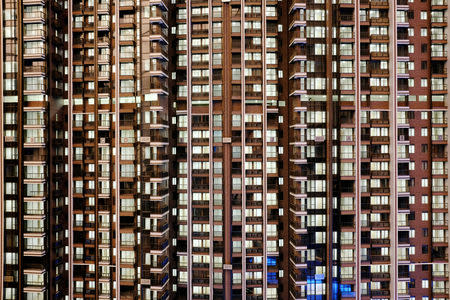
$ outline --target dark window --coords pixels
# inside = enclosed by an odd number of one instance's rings
[[[423,70],[427,69],[427,61],[422,61],[421,64],[421,69]]]
[[[427,254],[428,252],[428,245],[423,245],[422,248],[422,254]]]
[[[422,44],[421,47],[421,51],[422,53],[426,53],[427,51],[427,44]]]

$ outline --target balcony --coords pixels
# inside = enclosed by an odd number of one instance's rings
[[[151,268],[155,268],[160,269],[164,268],[169,263],[169,259],[170,258],[166,257],[159,256],[157,261],[153,261],[149,264]],[[144,270],[143,272],[145,272]]]
[[[401,227],[407,227],[411,224],[409,224],[409,220],[407,219],[403,219],[405,220],[398,220],[398,226]]]
[[[448,140],[448,138],[447,134],[441,134],[439,135],[432,135],[431,138],[433,142],[437,142],[446,141]]]
[[[168,29],[166,28],[164,28],[158,25],[152,25],[149,32],[150,36],[157,36],[166,37],[168,34]],[[195,30],[194,29],[193,34],[195,34]]]
[[[25,193],[25,197],[45,197],[46,193],[44,191],[34,190],[28,190],[26,187],[24,191]]]
[[[381,296],[388,296],[390,295],[390,291],[388,290],[372,290],[371,289],[370,294],[372,297],[376,296],[374,297]]]
[[[449,272],[444,270],[433,270],[432,273],[433,277],[444,277],[448,278],[449,274]]]
[[[24,40],[44,40],[46,36],[46,31],[43,29],[27,29],[27,27],[25,27],[24,34]]]
[[[44,46],[42,44],[42,47],[24,47],[24,58],[30,58],[41,57],[45,55],[46,51]]]
[[[440,287],[433,287],[432,291],[433,295],[436,294],[448,294],[448,288]]]
[[[447,236],[443,236],[437,237],[439,236],[435,236],[433,237],[432,238],[432,242],[435,243],[446,243],[448,242],[448,238]]]
[[[43,233],[45,232],[45,228],[43,224],[42,226],[32,224],[28,224],[29,222],[30,221],[26,221],[25,230],[25,232],[30,233]]]
[[[136,3],[132,0],[120,0],[119,3],[120,8],[131,7],[133,7],[135,4]]]
[[[398,290],[398,294],[404,296],[406,296],[410,294],[410,292],[409,288],[405,287],[407,288],[399,288]]]
[[[31,83],[33,84],[27,83],[25,81],[24,87],[24,91],[27,92],[39,92],[44,93],[46,88],[46,83],[42,82],[43,83]]]
[[[45,126],[46,124],[46,120],[43,118],[25,118],[24,122],[25,124],[23,125],[28,125],[32,126],[36,125],[41,126]]]
[[[431,40],[447,40],[447,34],[441,33],[437,33],[439,34],[431,34]]]
[[[120,37],[120,41],[133,41],[135,40],[135,36],[133,35],[129,35],[121,34]]]
[[[109,28],[110,24],[110,21],[108,20],[98,20],[97,27],[98,25],[99,29],[105,29]]]
[[[151,78],[150,83],[150,89],[157,90],[161,90],[166,93],[167,93],[168,89],[167,82],[162,80],[160,80],[156,78]]]
[[[446,202],[433,202],[432,204],[432,208],[435,209],[447,209],[448,207],[448,203]]]
[[[370,188],[370,192],[373,193],[388,193],[390,192],[390,188],[388,187],[373,187],[375,188]]]
[[[129,264],[133,265],[136,261],[137,260],[133,257],[125,257],[121,256],[120,261],[123,264]]]

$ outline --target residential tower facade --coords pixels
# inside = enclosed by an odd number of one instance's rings
[[[446,0],[373,1],[369,0],[229,0],[125,0],[2,1],[1,61],[1,129],[0,218],[1,224],[0,299],[449,299],[448,251],[447,22],[448,13]]]

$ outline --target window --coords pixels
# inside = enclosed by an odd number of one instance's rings
[[[18,149],[16,148],[6,147],[5,150],[5,159],[18,159]]]
[[[18,254],[16,253],[10,252],[6,252],[5,255],[5,263],[8,264],[17,264],[18,262]]]
[[[5,186],[6,194],[8,195],[12,195],[17,194],[17,184],[13,182],[6,182]]]
[[[422,37],[426,37],[427,35],[427,28],[421,28],[421,35]]]
[[[222,64],[222,54],[220,53],[214,53],[213,56],[213,65],[218,65]],[[206,56],[208,55],[207,53]]]
[[[241,180],[242,182],[241,178],[232,178],[232,184],[233,190],[240,190],[241,188]]]
[[[213,26],[212,24],[213,29],[213,33],[222,33],[222,23],[220,22],[213,22]]]
[[[16,229],[16,219],[14,218],[9,217],[5,218],[5,228],[8,229],[12,230]]]
[[[421,51],[422,53],[426,53],[427,51],[427,44],[421,44]]]
[[[133,93],[134,91],[134,80],[120,80],[120,92],[123,93]],[[127,73],[132,72],[128,70]],[[134,74],[134,71],[133,72]]]
[[[14,288],[5,288],[5,292],[4,294],[5,300],[11,300],[16,299],[16,289]]]

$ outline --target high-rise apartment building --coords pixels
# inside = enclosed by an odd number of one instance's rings
[[[65,265],[65,237],[66,211],[63,209],[68,196],[63,193],[67,186],[64,158],[64,127],[61,112],[64,102],[64,6],[62,1],[6,0],[1,3],[1,90],[1,151],[0,200],[1,220],[1,263],[0,280],[2,284],[0,299],[38,299],[63,298],[65,286],[68,282],[64,279]]]
[[[40,300],[59,299],[225,299],[390,299],[443,300],[449,298],[448,178],[447,23],[447,0],[214,0],[1,0],[0,107],[2,141],[0,145],[0,299]]]

